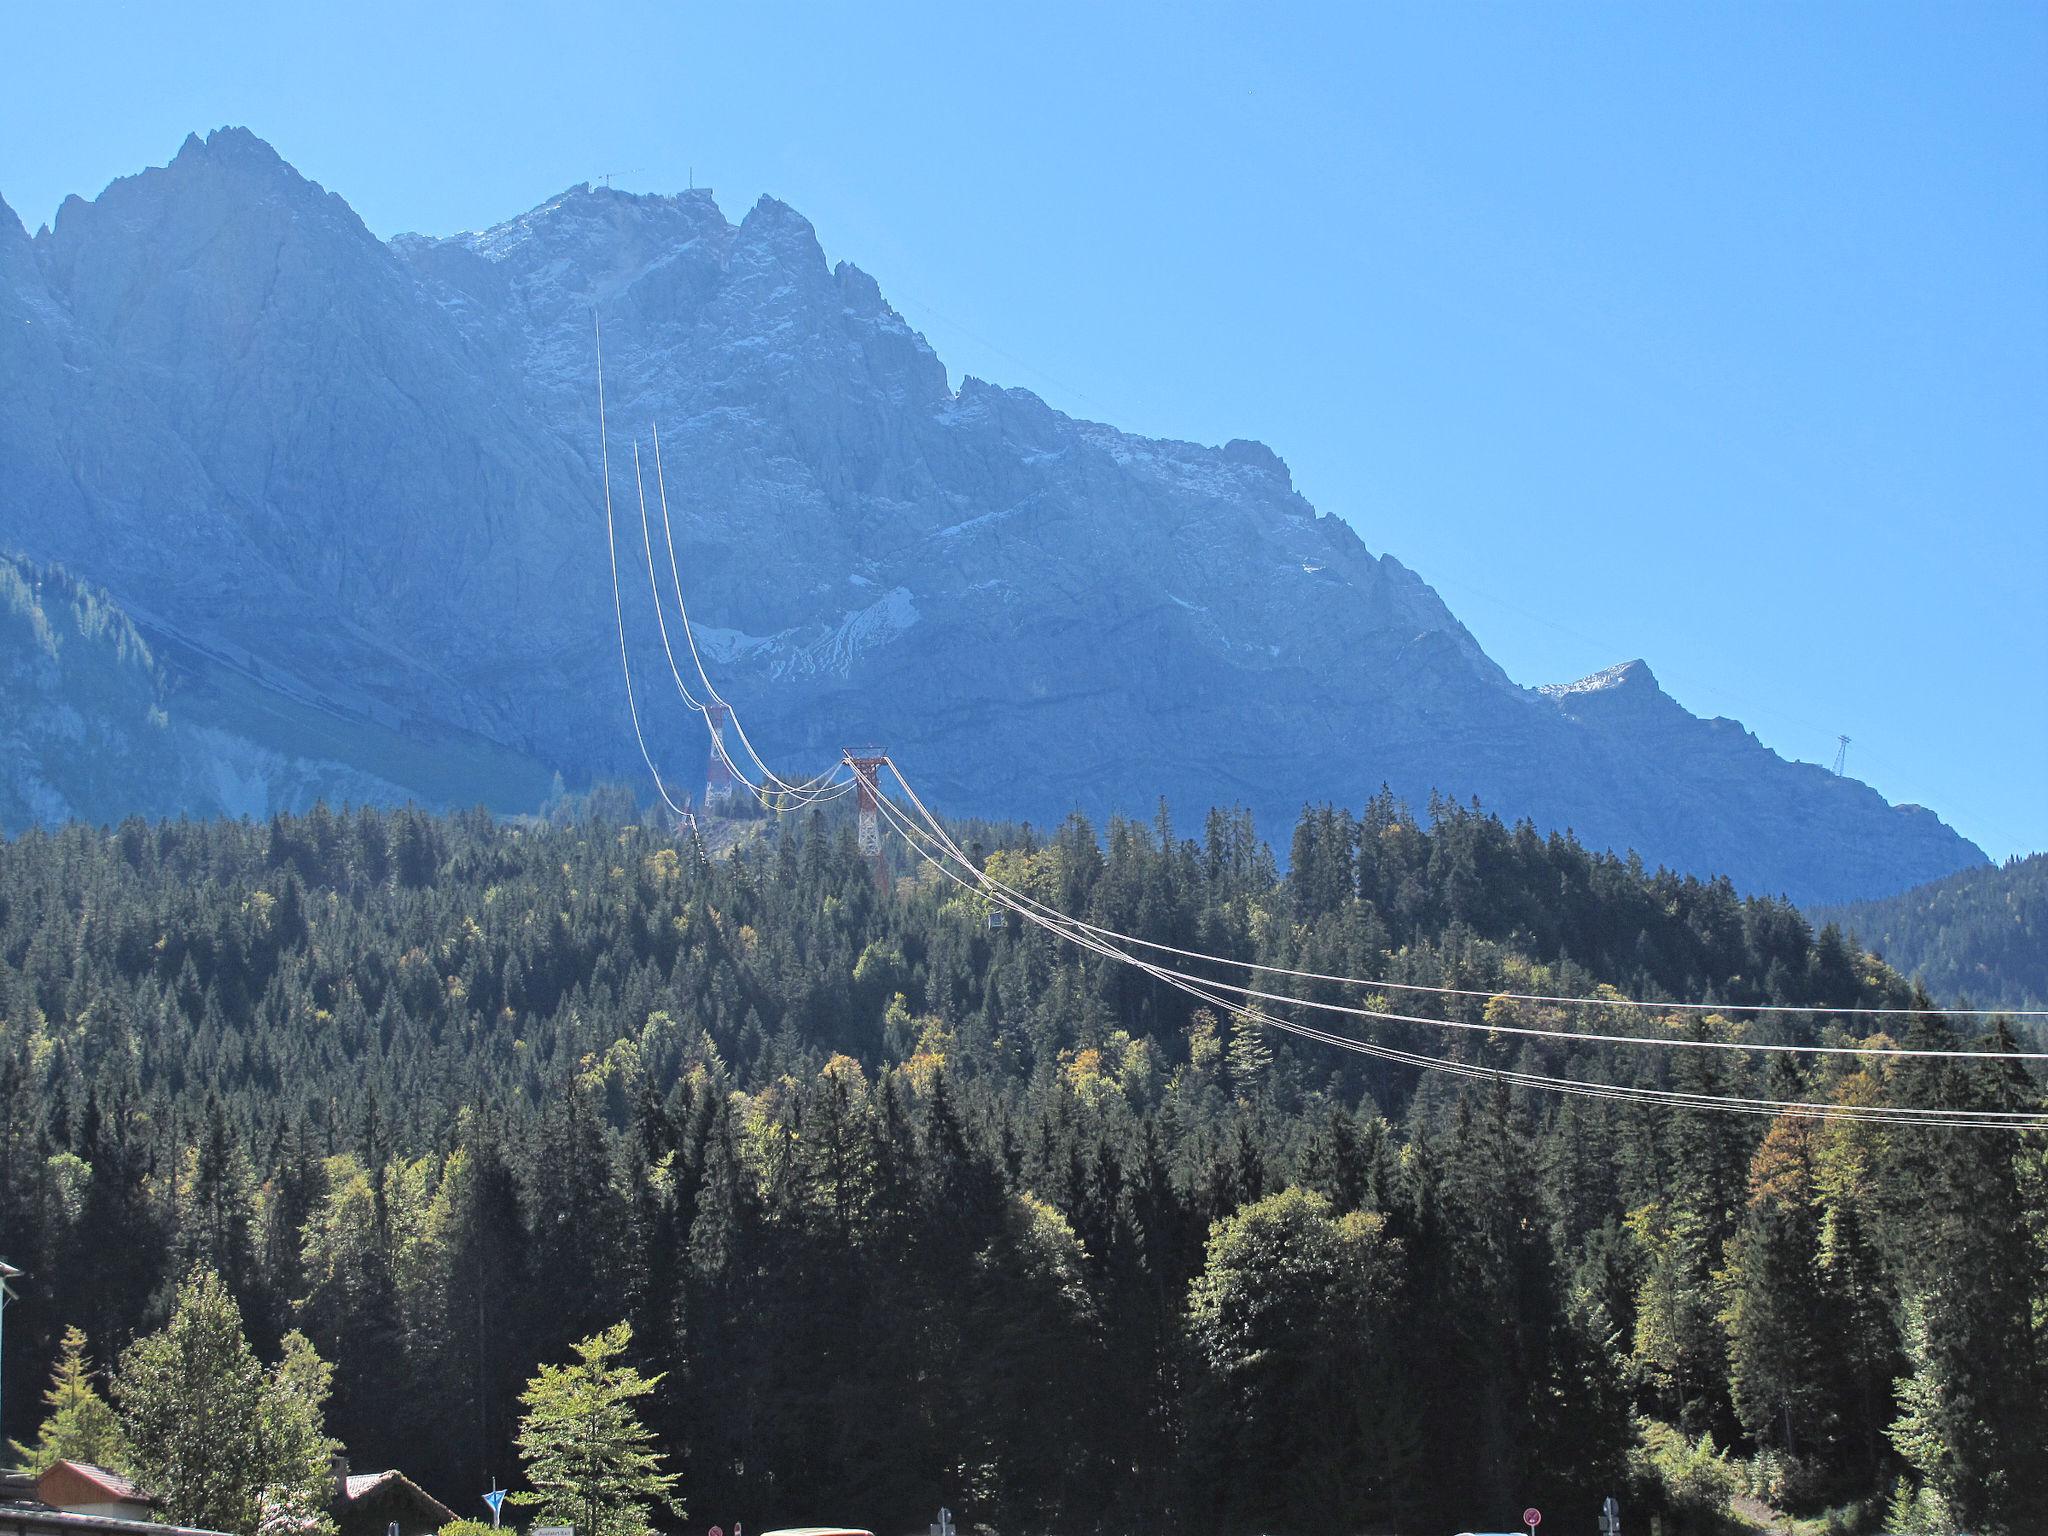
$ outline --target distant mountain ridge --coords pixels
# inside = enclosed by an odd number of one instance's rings
[[[377,241],[347,207],[242,129],[220,129],[88,202],[73,197],[35,238],[0,216],[0,546],[63,565],[111,592],[149,636],[236,664],[301,705],[403,739],[460,739],[517,766],[500,785],[637,772],[613,637],[592,374],[592,308],[604,318],[622,578],[646,712],[665,771],[686,785],[700,776],[705,745],[666,687],[641,558],[630,450],[658,424],[684,574],[707,654],[761,747],[801,770],[827,765],[847,741],[881,740],[950,807],[1026,817],[1241,801],[1277,828],[1307,800],[1360,800],[1383,782],[1418,804],[1435,789],[1663,863],[1812,902],[1888,893],[1984,860],[1934,814],[1769,752],[1736,723],[1687,715],[1639,661],[1561,689],[1529,690],[1509,680],[1420,577],[1305,501],[1269,448],[1142,440],[947,369],[858,267],[828,264],[808,222],[770,197],[732,224],[706,191],[651,197],[580,185],[484,233]]]

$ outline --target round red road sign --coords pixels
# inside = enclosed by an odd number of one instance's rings
[[[1524,1523],[1532,1529],[1540,1524],[1542,1517],[1540,1510],[1532,1506],[1524,1510],[1522,1518]]]

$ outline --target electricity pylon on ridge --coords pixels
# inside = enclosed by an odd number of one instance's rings
[[[1847,748],[1851,743],[1851,738],[1844,734],[1838,736],[1838,750],[1833,767],[1833,773],[1837,776],[1844,775]]]

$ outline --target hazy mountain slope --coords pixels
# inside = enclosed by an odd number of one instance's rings
[[[134,815],[159,817],[186,814],[265,816],[276,810],[304,810],[316,801],[386,802],[408,797],[403,786],[336,761],[278,751],[210,721],[206,688],[171,676],[130,620],[104,593],[20,558],[0,556],[0,762],[0,833],[70,818],[109,823]]]
[[[2048,854],[2036,854],[1997,865],[1967,870],[1891,897],[1811,911],[1815,921],[1835,921],[1898,970],[1921,979],[1938,1002],[1951,1003],[1966,996],[1974,1005],[2037,1009],[2048,1008]]]
[[[0,828],[13,829],[74,816],[107,820],[133,811],[165,815],[203,795],[203,777],[172,732],[161,706],[162,680],[146,646],[125,617],[87,591],[20,561],[0,558],[0,745],[8,770],[0,779]]]
[[[89,203],[73,199],[35,242],[0,228],[6,312],[49,314],[43,337],[17,338],[19,416],[1,432],[0,538],[105,582],[143,621],[311,703],[413,734],[464,728],[581,778],[639,770],[618,679],[594,398],[593,305],[605,320],[615,505],[627,616],[652,739],[667,771],[687,786],[702,772],[702,733],[667,689],[647,588],[631,451],[658,423],[685,578],[707,651],[761,746],[800,768],[823,766],[851,741],[882,741],[950,805],[1012,816],[1241,800],[1279,826],[1307,799],[1357,799],[1384,781],[1418,803],[1435,788],[1660,861],[1813,900],[1887,892],[1982,860],[1935,816],[1769,754],[1736,725],[1686,716],[1640,668],[1558,693],[1524,689],[1503,675],[1422,579],[1307,503],[1268,448],[1145,440],[1059,414],[1030,394],[948,374],[857,267],[828,264],[808,223],[771,198],[730,224],[706,192],[654,198],[579,186],[483,234],[377,243],[346,208],[241,130],[221,130]]]

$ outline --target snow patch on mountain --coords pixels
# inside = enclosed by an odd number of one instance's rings
[[[692,628],[702,659],[720,664],[753,663],[763,666],[769,676],[787,681],[826,675],[848,677],[865,654],[895,641],[919,622],[920,614],[910,590],[896,586],[871,605],[845,613],[835,625],[805,625],[766,635],[753,635],[740,630],[693,622]],[[848,579],[868,585],[862,577]]]
[[[1549,698],[1561,699],[1580,694],[1603,692],[1635,684],[1656,688],[1656,681],[1645,663],[1639,659],[1613,665],[1572,682],[1541,685],[1538,691]]]

